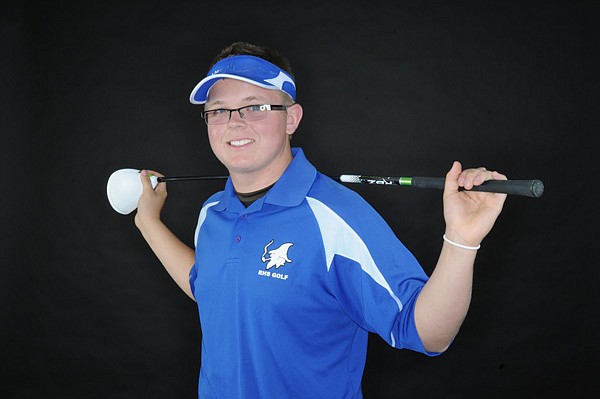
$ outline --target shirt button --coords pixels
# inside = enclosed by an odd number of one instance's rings
[[[245,220],[249,217],[248,216],[247,214],[243,214],[241,218],[244,220]]]
[[[235,238],[235,242],[238,243],[241,241],[241,236],[237,235]]]

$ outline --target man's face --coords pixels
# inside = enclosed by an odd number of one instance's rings
[[[238,112],[233,112],[228,123],[221,125],[208,125],[208,134],[211,147],[216,156],[227,168],[235,183],[241,179],[254,181],[277,180],[292,159],[290,148],[290,136],[296,129],[301,117],[301,107],[296,104],[286,111],[268,111],[267,118],[257,121],[248,122],[241,118]],[[210,91],[205,110],[212,110],[221,108],[234,109],[250,105],[268,104],[283,105],[282,95],[280,91],[265,89],[242,81],[231,79],[222,79],[213,85]]]

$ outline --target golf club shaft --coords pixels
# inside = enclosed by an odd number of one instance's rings
[[[229,177],[227,176],[181,176],[177,177],[158,177],[157,180],[160,184],[160,182],[173,181],[182,181],[205,180],[225,180]]]
[[[329,176],[335,180],[345,183],[372,184],[379,185],[392,185],[434,189],[444,189],[445,183],[445,179],[436,177],[390,177],[357,175],[342,175],[338,176]],[[538,198],[542,196],[544,189],[543,182],[534,178],[533,180],[489,180],[478,186],[474,186],[470,191],[502,193],[512,195],[517,195]],[[182,176],[180,177],[158,177],[158,182],[175,181],[208,180],[224,180],[229,176]]]

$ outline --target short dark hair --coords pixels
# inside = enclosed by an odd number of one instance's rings
[[[213,61],[209,69],[222,59],[236,55],[250,55],[262,58],[276,65],[290,75],[295,80],[289,60],[276,51],[266,47],[239,41],[240,42],[235,42],[222,50]]]

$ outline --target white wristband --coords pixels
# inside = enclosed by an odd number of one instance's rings
[[[476,246],[467,246],[453,241],[447,238],[445,234],[443,236],[443,240],[454,246],[464,249],[469,250],[476,250],[480,249],[481,245],[480,244]]]

